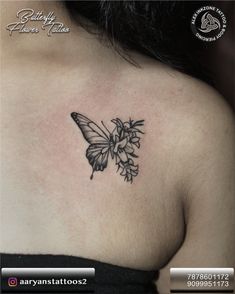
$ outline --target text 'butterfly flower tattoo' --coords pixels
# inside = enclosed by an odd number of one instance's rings
[[[110,154],[112,159],[115,159],[115,162],[118,167],[117,171],[121,170],[120,176],[124,176],[124,180],[133,183],[133,177],[138,176],[139,166],[135,164],[133,159],[139,157],[135,154],[136,148],[140,148],[140,134],[144,134],[139,128],[144,125],[144,120],[135,121],[130,119],[124,122],[117,118],[110,121],[116,125],[112,132],[108,130],[102,120],[103,130],[95,123],[86,117],[74,111],[71,116],[78,126],[87,142],[90,144],[86,151],[86,156],[92,168],[92,173],[90,179],[92,179],[94,171],[103,171],[107,167],[109,155]]]

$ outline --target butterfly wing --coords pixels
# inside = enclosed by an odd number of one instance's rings
[[[108,135],[96,124],[86,117],[78,113],[72,112],[71,116],[75,122],[78,126],[87,142],[91,143],[86,152],[86,156],[89,162],[92,167],[92,171],[91,180],[93,177],[93,173],[96,171],[103,171],[107,167],[109,151],[111,146],[110,145],[110,139]]]
[[[86,117],[78,113],[74,112],[70,114],[72,115],[71,116],[80,129],[84,137],[88,143],[92,144],[105,143],[110,141],[109,136],[97,125],[92,121]]]
[[[93,173],[96,171],[102,171],[107,167],[109,151],[110,147],[105,144],[93,144],[89,146],[86,152],[86,156],[89,162],[92,167],[93,171],[92,170],[91,180],[93,177]]]

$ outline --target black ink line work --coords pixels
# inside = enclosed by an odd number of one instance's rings
[[[133,183],[133,177],[138,176],[139,166],[134,164],[134,160],[133,159],[138,157],[135,153],[135,149],[140,147],[140,134],[144,134],[139,128],[144,125],[144,120],[135,121],[130,119],[124,122],[117,118],[110,121],[116,125],[112,132],[107,129],[103,122],[101,122],[104,128],[102,129],[95,123],[81,114],[74,112],[70,115],[78,126],[87,142],[90,144],[86,151],[86,156],[92,168],[92,173],[90,179],[92,179],[94,171],[103,171],[107,167],[109,155],[110,154],[112,159],[114,159],[116,164],[118,167],[117,171],[121,170],[120,176],[124,176],[124,180]]]

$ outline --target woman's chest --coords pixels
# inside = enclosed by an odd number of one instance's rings
[[[22,103],[15,103],[15,99],[3,101],[2,116],[3,126],[1,135],[2,139],[2,187],[3,229],[4,235],[3,250],[30,252],[55,253],[83,256],[125,266],[140,268],[157,268],[166,262],[175,252],[182,241],[184,232],[182,208],[178,195],[171,184],[166,185],[164,164],[159,158],[156,169],[154,154],[155,143],[149,137],[151,127],[147,113],[144,113],[146,117],[139,117],[141,112],[135,108],[131,110],[136,121],[145,119],[142,132],[138,134],[140,146],[133,145],[133,150],[138,157],[132,157],[135,166],[138,166],[138,175],[133,177],[133,183],[124,181],[125,177],[121,173],[115,157],[109,152],[107,156],[107,163],[104,169],[95,171],[92,181],[90,178],[93,167],[87,156],[87,149],[93,144],[99,143],[87,139],[71,117],[72,112],[81,112],[106,133],[117,126],[110,121],[115,118],[114,111],[120,114],[120,121],[129,122],[128,109],[122,112],[120,103],[114,102],[115,107],[102,109],[96,105],[89,107],[89,101],[76,99],[65,100],[60,97],[44,104],[38,99],[28,101],[22,94],[19,98]],[[113,153],[124,152],[123,134],[116,130],[115,135],[120,137],[113,149]],[[100,122],[102,118],[106,123],[106,131]],[[97,163],[101,159],[92,154]],[[46,93],[49,98],[51,93]],[[126,157],[120,156],[121,160]]]

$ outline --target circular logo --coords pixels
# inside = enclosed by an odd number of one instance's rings
[[[206,6],[199,8],[193,15],[191,21],[191,27],[192,31],[197,38],[203,41],[210,42],[218,40],[224,33],[225,32],[227,23],[226,18],[224,14],[221,10],[216,7],[212,6]]]

